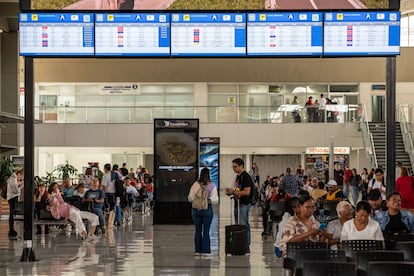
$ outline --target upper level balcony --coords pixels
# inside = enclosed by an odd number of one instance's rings
[[[305,107],[300,105],[290,104],[281,105],[277,107],[267,106],[234,106],[230,103],[226,106],[144,106],[140,107],[134,106],[65,106],[39,106],[35,107],[35,118],[46,123],[71,124],[83,123],[92,124],[114,124],[118,123],[127,124],[145,124],[152,123],[155,118],[196,118],[200,119],[200,123],[227,123],[236,124],[240,123],[265,124],[302,123],[355,123],[359,121],[361,113],[361,105],[352,105],[336,104],[326,105],[326,109],[319,109],[317,106],[313,107]]]

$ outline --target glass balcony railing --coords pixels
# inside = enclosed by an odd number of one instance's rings
[[[327,105],[325,110],[320,110],[317,108],[307,108],[297,105],[281,105],[277,107],[263,106],[161,106],[145,106],[141,107],[131,106],[82,107],[82,106],[69,107],[47,106],[39,106],[35,107],[35,118],[46,123],[153,123],[154,118],[199,118],[201,123],[307,123],[314,122],[341,123],[358,122],[362,113],[360,105]],[[21,110],[22,115],[25,110]]]

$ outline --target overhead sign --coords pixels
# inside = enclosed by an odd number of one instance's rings
[[[132,83],[126,84],[114,83],[116,84],[105,84],[100,86],[99,90],[99,94],[103,94],[108,95],[108,94],[113,95],[133,95],[140,94],[140,85],[136,83]]]
[[[23,13],[19,15],[19,43],[21,56],[94,56],[94,14],[90,13],[85,14],[75,13]]]
[[[305,153],[308,154],[329,154],[330,152],[329,147],[307,147]],[[350,147],[334,147],[334,154],[350,154]]]
[[[280,12],[278,13],[249,13],[247,19],[247,55],[256,56],[322,56],[323,34],[323,16],[321,12]]]
[[[326,12],[324,16],[324,56],[381,56],[398,55],[400,52],[400,12],[368,12],[370,11],[356,12]]]
[[[225,14],[223,13],[191,13],[185,14],[171,14],[171,56],[246,56],[246,14],[232,13]]]
[[[102,56],[170,56],[170,14],[134,14],[114,13],[112,14],[97,14],[95,18],[96,40],[96,56]]]

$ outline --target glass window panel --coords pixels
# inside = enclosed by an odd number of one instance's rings
[[[167,85],[165,89],[165,92],[168,93],[193,93],[193,85]]]
[[[106,105],[109,106],[133,106],[135,102],[135,96],[133,95],[106,95],[105,97]]]
[[[117,108],[107,108],[108,115],[107,122],[110,123],[129,123],[131,122],[130,118],[132,117],[132,108],[123,108],[119,107]]]
[[[239,92],[242,93],[262,93],[267,94],[269,91],[269,86],[267,85],[241,85],[240,88]]]
[[[106,121],[106,111],[104,108],[100,107],[87,107],[85,111],[86,121],[89,123],[105,123]]]
[[[348,97],[348,95],[344,98],[346,98],[346,104],[358,104],[358,96],[354,95],[349,95]]]
[[[238,85],[234,84],[233,85],[225,84],[211,84],[209,85],[208,86],[208,93],[237,93],[238,89]]]
[[[408,16],[401,18],[401,38],[400,42],[402,47],[406,47],[409,46],[408,40],[409,26],[409,20]]]
[[[76,93],[83,94],[98,94],[100,90],[100,85],[95,84],[93,85],[80,85],[76,86]]]
[[[409,46],[412,47],[414,46],[414,16],[409,16],[409,27],[408,34],[409,42]]]
[[[138,108],[138,107],[134,109],[134,122],[137,123],[149,123],[153,122],[154,117],[153,114],[153,108],[147,107],[149,108]]]
[[[164,104],[164,95],[137,95],[136,98],[136,106],[163,106]]]
[[[331,84],[330,87],[330,92],[334,92],[332,93],[338,92],[342,93],[351,92],[359,92],[359,85],[357,84],[346,85],[342,84]]]
[[[105,106],[105,97],[104,97],[101,95],[77,95],[76,98],[76,105],[79,106]]]
[[[166,105],[169,106],[169,105],[176,106],[192,106],[194,101],[193,100],[193,94],[188,94],[184,95],[166,95]]]
[[[140,90],[142,94],[149,94],[160,93],[164,93],[165,91],[165,86],[161,85],[142,85]]]

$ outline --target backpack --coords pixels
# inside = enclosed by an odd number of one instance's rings
[[[258,190],[255,184],[253,182],[253,185],[250,190],[250,204],[252,205],[256,205],[257,201],[258,203],[259,195]]]
[[[1,192],[1,197],[6,200],[7,198],[7,185],[4,185]]]
[[[207,185],[204,185],[200,184],[200,188],[195,194],[193,198],[192,204],[192,208],[199,210],[207,210],[208,208],[208,204],[207,197],[206,192],[207,194]]]
[[[121,208],[125,208],[127,204],[127,198],[126,189],[124,188],[124,184],[123,180],[120,179],[118,174],[113,172],[112,175],[112,181],[114,181],[115,187],[115,196],[120,198],[120,204]]]

